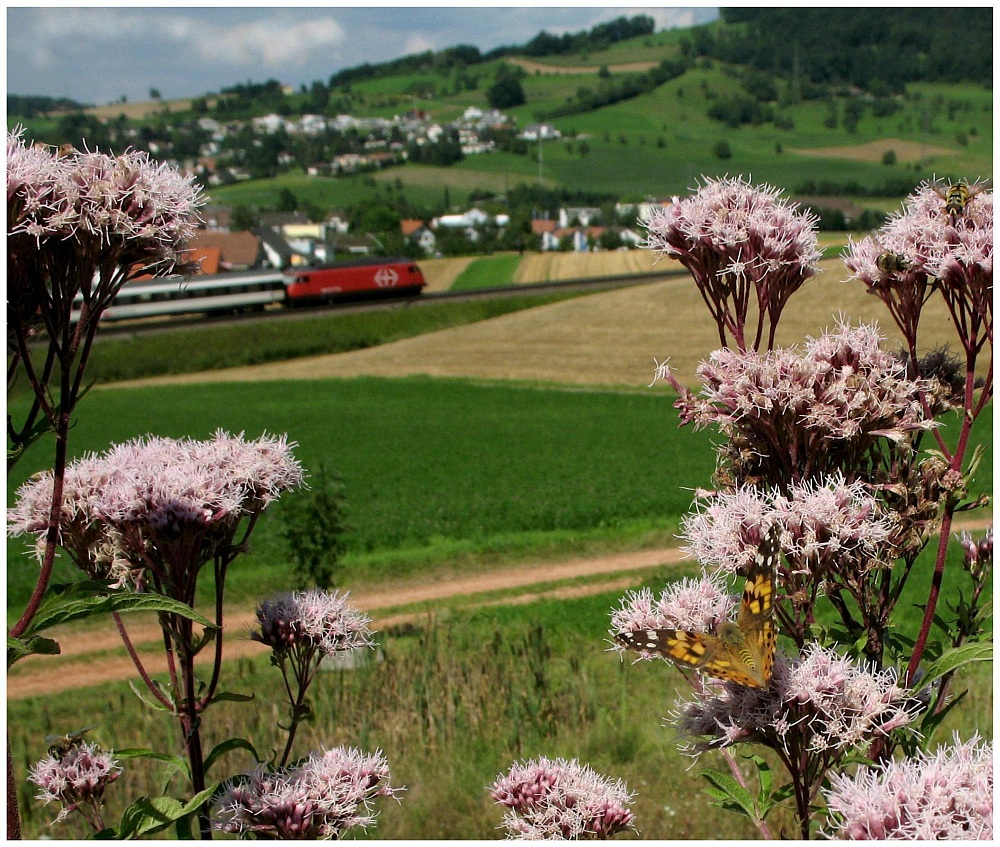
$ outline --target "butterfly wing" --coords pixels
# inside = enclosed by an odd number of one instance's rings
[[[738,615],[737,626],[745,642],[745,653],[747,664],[751,665],[760,681],[757,687],[764,687],[770,679],[773,665],[776,642],[776,632],[773,620],[773,609],[775,589],[775,571],[780,551],[780,545],[777,531],[773,530],[762,541],[757,551],[746,581]]]
[[[677,629],[663,628],[620,633],[615,636],[618,641],[628,648],[641,652],[661,655],[684,667],[701,668],[715,659],[723,646],[718,638],[710,634]]]
[[[776,642],[776,631],[773,624],[774,574],[780,547],[777,532],[773,530],[759,546],[746,581],[736,624],[726,622],[719,627],[718,635],[692,631],[666,628],[641,630],[616,634],[616,639],[625,646],[636,651],[661,655],[681,666],[696,669],[710,676],[754,688],[767,688],[772,672]]]

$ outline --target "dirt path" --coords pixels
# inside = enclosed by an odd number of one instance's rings
[[[392,610],[446,599],[469,598],[465,606],[526,603],[537,599],[578,597],[607,590],[624,589],[642,582],[642,571],[681,560],[684,554],[676,547],[623,553],[556,563],[528,564],[474,575],[431,581],[417,581],[378,591],[352,591],[350,600],[373,618],[373,628],[380,629],[425,617],[431,609],[392,614]],[[110,621],[107,627],[90,630],[56,629],[47,634],[59,641],[62,651],[59,657],[31,657],[17,664],[7,678],[7,699],[18,699],[136,677],[135,667],[126,655],[101,655],[122,648],[122,642]],[[227,659],[260,654],[268,648],[243,636],[254,622],[253,608],[228,609],[226,628],[229,638],[226,649]],[[129,636],[144,659],[149,657],[152,670],[159,667],[161,635],[158,625],[147,619],[142,625],[128,625]],[[543,587],[564,580],[639,572],[612,580],[600,580],[590,584],[548,588]],[[481,597],[493,591],[526,588],[524,593],[499,599]]]
[[[422,579],[372,591],[351,591],[352,603],[372,616],[374,630],[423,619],[434,611],[434,601],[462,599],[461,608],[521,604],[543,599],[568,599],[613,590],[624,590],[641,584],[647,570],[680,561],[686,557],[680,549],[673,547],[619,553],[560,562],[524,564],[472,575],[431,580]],[[60,642],[62,650],[60,657],[32,657],[19,662],[7,678],[7,699],[16,699],[54,693],[136,677],[135,667],[127,656],[109,653],[123,647],[119,636],[110,621],[106,627],[91,630],[55,629],[46,634]],[[253,608],[228,609],[226,659],[258,655],[268,648],[244,636],[255,622]],[[129,635],[151,670],[161,667],[161,633],[155,621],[147,618],[143,623],[128,626]],[[991,516],[959,523],[955,531],[984,529],[993,525]],[[594,582],[566,586],[552,585],[559,582],[590,577]],[[525,589],[522,593],[497,598],[486,596],[492,592]],[[419,604],[427,604],[422,610],[395,611]]]

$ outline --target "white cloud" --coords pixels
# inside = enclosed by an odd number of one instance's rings
[[[412,33],[406,41],[403,55],[415,54],[438,49],[438,46],[429,38],[425,34],[419,33]]]
[[[343,28],[330,17],[292,22],[260,21],[207,32],[194,33],[193,38],[197,51],[204,60],[216,60],[235,65],[261,65],[265,67],[274,67],[285,64],[304,65],[316,50],[330,51],[343,43],[345,36]]]

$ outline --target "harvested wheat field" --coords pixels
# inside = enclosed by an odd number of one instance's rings
[[[562,281],[599,276],[608,276],[655,272],[672,271],[680,268],[680,264],[673,260],[659,259],[651,250],[632,250],[622,251],[614,250],[589,253],[568,253],[546,252],[526,255],[519,264],[513,280],[515,284]]]
[[[697,363],[720,343],[693,281],[684,276],[569,300],[363,350],[299,359],[290,361],[118,384],[122,385],[330,378],[335,377],[420,375],[518,380],[644,388],[653,380],[654,361],[669,358],[684,383],[692,384]],[[842,284],[848,274],[839,259],[822,262],[823,272],[794,297],[782,320],[778,344],[795,344],[836,324],[839,315],[848,315],[852,323],[878,321],[885,335],[897,339],[884,306],[859,283]],[[951,340],[947,314],[934,300],[925,308],[924,343],[928,348]]]
[[[948,148],[932,146],[918,142],[889,138],[875,140],[864,144],[816,148],[796,149],[788,151],[799,155],[829,158],[840,158],[868,162],[879,162],[887,151],[892,150],[896,154],[898,161],[906,163],[919,162],[931,156],[949,156],[956,155],[958,151]]]
[[[506,60],[512,64],[518,65],[529,73],[568,75],[597,74],[600,70],[600,66],[566,66],[546,64],[530,60],[512,57]],[[655,61],[638,61],[636,62],[615,64],[607,66],[607,70],[612,73],[626,73],[630,72],[641,73],[656,67],[659,63]]]
[[[452,286],[458,276],[477,258],[471,255],[470,257],[461,257],[421,260],[417,263],[423,273],[427,283],[425,291],[430,292],[437,292],[448,291]]]

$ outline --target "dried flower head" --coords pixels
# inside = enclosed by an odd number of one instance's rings
[[[830,775],[830,787],[824,791],[830,814],[830,835],[835,838],[874,840],[993,840],[993,746],[976,736],[962,744],[956,733],[953,746],[940,748],[933,754],[921,752],[915,757],[890,762],[880,767],[859,767],[854,775],[834,773]]]
[[[647,247],[680,261],[691,273],[719,327],[721,343],[726,347],[726,332],[731,334],[741,350],[748,346],[744,331],[751,290],[756,293],[760,315],[755,338],[750,346],[756,349],[761,341],[765,316],[771,324],[767,347],[772,345],[774,329],[788,298],[816,273],[819,257],[814,216],[781,199],[779,190],[769,186],[755,187],[742,178],[704,179],[704,185],[690,198],[673,200],[670,206],[656,212],[648,222]]]
[[[49,754],[30,769],[28,779],[40,788],[37,798],[47,803],[58,802],[63,806],[54,822],[59,822],[74,811],[78,811],[99,830],[104,828],[98,824],[105,788],[117,780],[123,770],[111,751],[103,751],[94,743],[83,741],[60,755]]]
[[[530,840],[607,839],[617,833],[633,827],[633,814],[628,807],[634,797],[622,780],[611,781],[577,760],[539,758],[514,764],[508,772],[499,776],[490,790],[494,801],[507,809],[503,822],[510,838]]]
[[[353,827],[367,828],[375,822],[374,801],[381,797],[394,797],[402,790],[390,787],[388,764],[381,752],[366,754],[359,749],[340,747],[313,753],[301,763],[273,773],[260,769],[228,782],[212,811],[213,829],[243,835],[252,833],[261,838],[312,840],[338,838]]]
[[[277,652],[287,651],[299,645],[318,649],[321,654],[329,656],[349,652],[371,646],[370,617],[348,603],[349,593],[340,594],[319,589],[280,594],[261,603],[256,614],[260,629],[251,633],[251,638],[267,645]]]
[[[303,473],[285,437],[263,436],[254,442],[220,431],[207,442],[150,437],[116,445],[103,455],[89,455],[67,466],[59,528],[59,542],[81,568],[94,577],[115,579],[124,584],[148,568],[160,579],[176,587],[189,582],[203,564],[230,545],[243,517],[254,517],[284,491],[302,484]],[[49,472],[34,476],[18,490],[15,506],[8,511],[8,535],[31,534],[43,545],[48,522],[53,486],[53,475]]]

